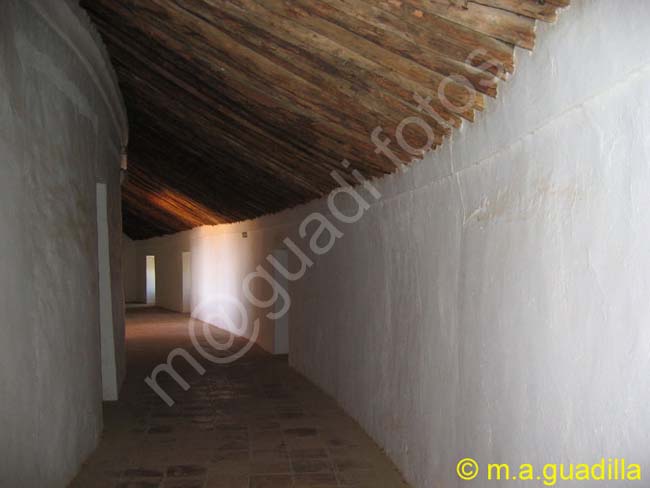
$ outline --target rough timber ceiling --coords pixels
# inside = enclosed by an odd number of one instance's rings
[[[488,97],[496,97],[496,82],[514,72],[514,47],[534,48],[536,20],[554,21],[560,8],[568,6],[568,0],[82,0],[107,44],[119,78],[130,118],[129,177],[123,189],[124,231],[133,238],[145,238],[208,224],[237,221],[288,208],[328,193],[337,184],[329,174],[334,168],[354,181],[340,163],[345,158],[368,178],[395,171],[395,165],[371,143],[370,134],[380,125],[392,140],[401,120],[417,114],[414,93],[431,98],[431,108],[457,128],[463,119],[472,121]],[[472,106],[461,112],[444,107],[437,89],[449,75],[463,75],[475,90],[474,94],[458,81],[447,84],[444,91],[451,104]],[[412,147],[422,147],[427,138],[423,130],[410,124],[403,134]],[[450,130],[429,117],[438,144]],[[414,157],[393,143],[392,149],[402,161]]]

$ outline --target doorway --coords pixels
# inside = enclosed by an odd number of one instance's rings
[[[116,360],[111,279],[109,229],[107,185],[103,183],[96,183],[97,236],[98,273],[99,289],[99,316],[100,328],[102,380],[103,400],[108,401],[114,401],[118,399],[119,386],[118,381]]]
[[[191,311],[191,252],[183,252],[182,255],[182,309],[183,313],[190,313]]]
[[[155,305],[156,301],[156,263],[155,256],[149,254],[146,258],[146,303],[149,305]]]

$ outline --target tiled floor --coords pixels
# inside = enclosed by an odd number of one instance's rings
[[[256,349],[235,363],[227,365],[214,365],[205,360],[199,362],[208,371],[202,376],[178,357],[174,362],[180,374],[192,385],[187,392],[161,377],[161,383],[177,403],[170,408],[144,383],[144,379],[176,346],[194,352],[188,336],[187,317],[154,309],[138,309],[129,311],[127,326],[127,349],[129,374],[119,403],[105,406],[105,431],[100,446],[84,466],[71,487],[142,488],[321,488],[339,487],[390,488],[407,487],[393,465],[367,435],[330,398],[288,367],[286,358],[276,358]]]

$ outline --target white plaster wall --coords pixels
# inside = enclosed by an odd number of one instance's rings
[[[124,298],[126,303],[138,302],[137,272],[136,268],[138,264],[136,246],[134,241],[124,234],[122,236],[122,272],[124,277],[123,282]]]
[[[146,284],[146,304],[150,306],[156,305],[156,259],[154,255],[146,256],[146,276],[145,280]]]
[[[173,311],[183,312],[182,253],[190,249],[183,240],[173,235],[173,239],[156,239],[145,241],[134,241],[135,253],[135,273],[129,276],[134,280],[137,291],[136,295],[144,302],[142,297],[146,296],[146,256],[155,256],[156,302],[157,306]]]
[[[256,318],[260,319],[260,332],[257,342],[269,352],[275,352],[276,339],[274,322],[249,302],[242,291],[242,283],[246,275],[255,270],[257,266],[264,263],[267,255],[281,245],[281,240],[291,229],[290,222],[269,228],[264,220],[257,230],[255,222],[201,228],[164,237],[134,242],[137,254],[136,275],[128,277],[138,289],[138,295],[142,294],[145,286],[144,263],[147,255],[154,255],[156,259],[157,306],[179,312],[183,312],[183,275],[182,256],[184,252],[191,252],[191,285],[190,310],[193,316],[229,330],[226,321],[214,319],[215,307],[210,304],[216,297],[227,297],[226,302],[231,298],[244,306],[251,322]],[[261,282],[255,282],[254,288],[260,297],[268,297],[271,291]],[[226,314],[241,328],[241,323],[233,307],[226,306]],[[240,330],[229,327],[239,335],[250,336],[254,328],[250,327]],[[243,229],[249,233],[247,238],[242,237]]]
[[[450,143],[405,174],[387,178],[380,187],[384,197],[295,288],[290,357],[293,365],[334,395],[383,447],[417,488],[464,486],[455,476],[456,461],[469,455],[484,463],[598,462],[602,457],[622,457],[650,468],[649,416],[645,406],[650,399],[650,300],[649,207],[650,167],[650,57],[648,53],[650,6],[649,2],[577,1],[556,26],[540,29],[540,45],[533,56],[520,52],[518,72],[475,125],[465,127]],[[494,485],[483,478],[470,483],[480,488]]]
[[[182,255],[182,303],[182,311],[185,313],[191,313],[192,289],[191,266],[191,252],[183,252]]]
[[[533,55],[519,51],[518,72],[474,124],[465,126],[442,148],[405,172],[374,182],[383,196],[356,225],[338,224],[344,234],[329,253],[319,258],[301,281],[291,284],[290,364],[333,395],[385,449],[416,488],[465,486],[454,475],[457,460],[470,455],[482,463],[595,463],[603,457],[622,457],[650,468],[649,404],[650,400],[650,254],[647,249],[650,238],[650,60],[649,1],[582,0],[565,12],[557,25],[538,27],[539,45]],[[226,291],[241,297],[241,280],[289,235],[306,250],[308,246],[295,234],[298,223],[312,211],[327,212],[324,200],[247,223],[210,227],[139,243],[142,249],[192,250],[194,305],[213,292]],[[494,486],[483,479],[470,483],[477,487]]]
[[[119,240],[120,233],[119,161],[120,147],[125,140],[126,126],[121,101],[104,55],[87,20],[76,5],[66,2],[7,1],[2,2],[0,21],[0,427],[0,487],[64,487],[96,445],[101,431],[102,397],[99,316],[96,204],[96,181],[108,185],[109,246],[115,335],[118,339],[123,333]],[[120,343],[116,347],[117,368],[121,377],[124,371],[123,349]]]

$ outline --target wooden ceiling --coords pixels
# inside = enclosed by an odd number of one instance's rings
[[[124,232],[137,239],[181,231],[200,225],[239,221],[284,209],[324,195],[337,185],[329,173],[335,169],[351,178],[346,172],[356,168],[368,178],[395,171],[394,164],[372,144],[370,135],[379,125],[392,140],[402,119],[417,114],[414,93],[431,98],[431,107],[455,128],[484,108],[485,97],[496,97],[496,79],[506,79],[514,70],[514,48],[534,48],[536,20],[554,22],[559,9],[569,5],[567,0],[81,0],[105,40],[118,75],[130,119],[129,176],[123,188]],[[468,105],[462,112],[445,108],[438,94],[439,85],[450,75],[463,75],[473,90],[459,81],[445,82],[445,94],[455,106]],[[403,135],[412,146],[420,146],[427,140],[424,132],[411,124]],[[451,129],[430,118],[437,146]],[[414,158],[394,143],[390,148],[404,161]],[[342,168],[343,158],[351,163],[349,170]]]

